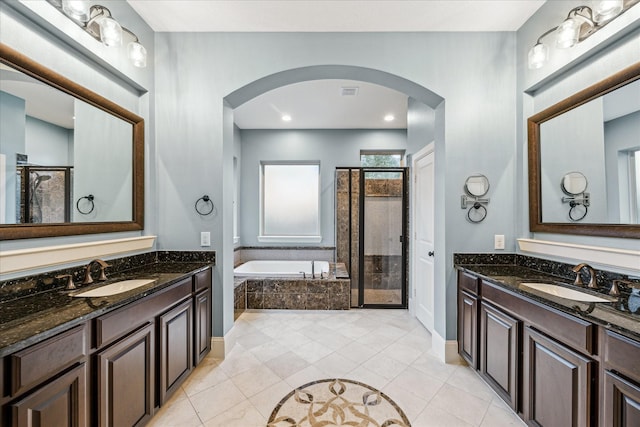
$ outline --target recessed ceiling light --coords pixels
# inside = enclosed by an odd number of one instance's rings
[[[292,117],[290,115],[286,114],[285,114],[283,115],[282,115],[281,119],[286,122],[288,122],[292,120]]]
[[[394,115],[390,114],[388,114],[384,117],[384,121],[389,122],[393,121],[395,119]]]

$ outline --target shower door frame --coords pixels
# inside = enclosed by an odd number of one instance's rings
[[[404,309],[408,308],[408,298],[407,269],[409,242],[408,211],[409,211],[408,186],[409,168],[405,167],[390,168],[388,167],[353,167],[352,170],[359,169],[360,173],[359,210],[359,232],[359,246],[358,267],[359,271],[358,280],[358,307],[363,308],[399,308]],[[364,243],[365,235],[365,174],[368,172],[382,172],[401,173],[402,177],[402,235],[400,236],[402,248],[401,282],[402,287],[400,304],[365,304],[364,300],[365,278],[365,247]]]

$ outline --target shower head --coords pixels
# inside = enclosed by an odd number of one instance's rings
[[[41,182],[46,181],[51,179],[51,176],[49,175],[40,175],[42,176],[38,176],[36,180],[39,182]]]

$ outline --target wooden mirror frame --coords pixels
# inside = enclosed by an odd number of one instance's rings
[[[45,67],[4,44],[0,43],[0,62],[12,67],[26,74],[131,124],[132,128],[132,221],[98,222],[35,224],[0,224],[0,240],[9,240],[89,234],[144,230],[144,119],[118,105],[80,85]]]
[[[640,238],[640,224],[608,224],[546,223],[542,221],[540,145],[540,125],[549,120],[630,83],[640,78],[640,62],[626,68],[610,77],[591,86],[530,117],[527,122],[528,136],[529,215],[530,232],[539,232],[584,235],[625,238]]]

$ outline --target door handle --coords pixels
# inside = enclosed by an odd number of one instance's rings
[[[434,251],[430,251],[428,252],[428,256],[429,256],[433,257],[434,255]]]

